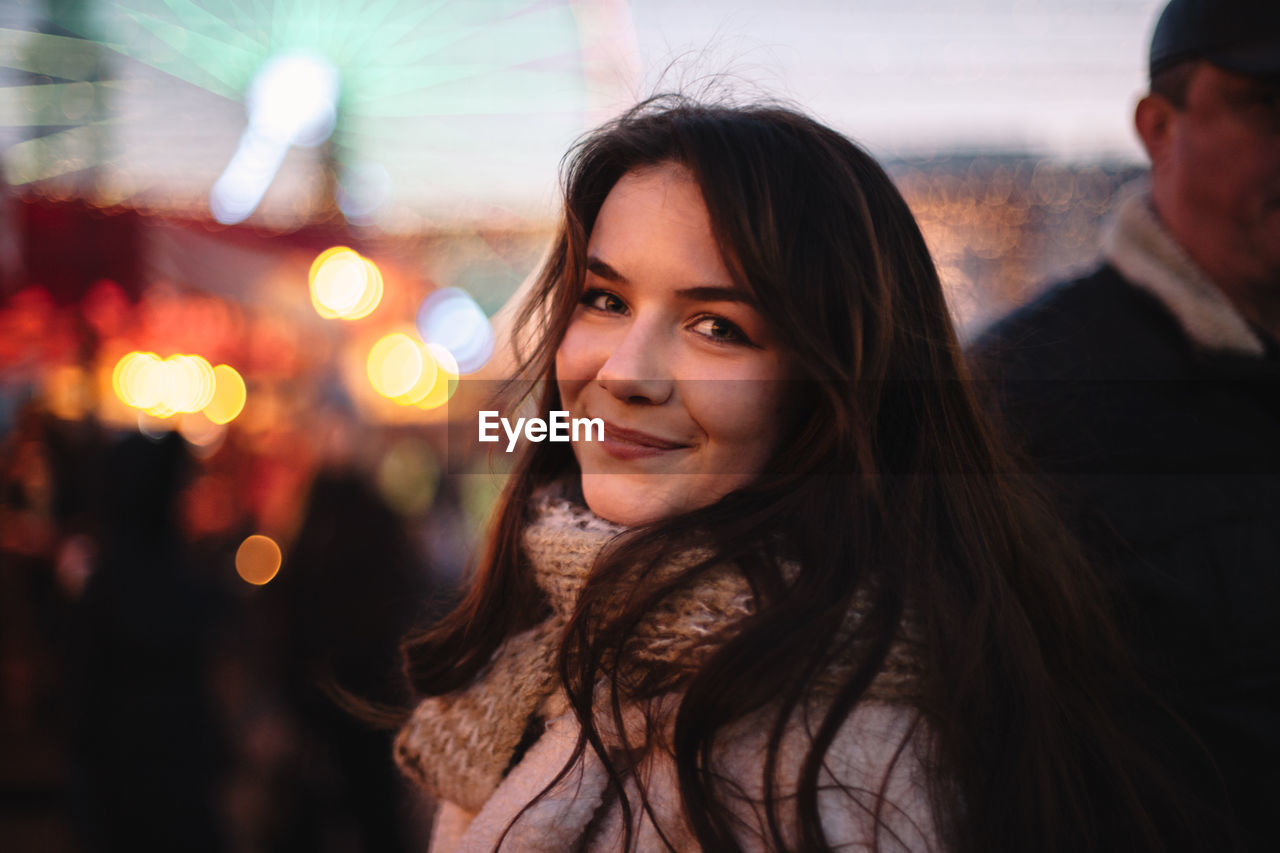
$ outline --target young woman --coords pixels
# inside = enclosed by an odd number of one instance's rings
[[[1149,806],[1159,784],[1112,720],[1122,674],[1102,599],[1066,538],[1016,476],[973,401],[934,266],[911,213],[882,169],[846,138],[798,113],[777,107],[722,107],[658,97],[585,139],[567,163],[564,225],[521,316],[530,341],[522,375],[540,377],[537,408],[603,421],[603,437],[524,444],[468,595],[441,624],[405,642],[407,673],[423,699],[397,737],[397,761],[441,802],[432,849],[502,850],[1032,850],[1149,849],[1159,842]]]

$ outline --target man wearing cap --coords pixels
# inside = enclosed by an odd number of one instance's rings
[[[1137,105],[1134,124],[1152,163],[1149,180],[1126,196],[1103,237],[1103,265],[1086,277],[1057,285],[983,334],[971,349],[976,374],[990,379],[990,399],[1062,504],[1064,512],[1115,586],[1137,665],[1153,690],[1190,726],[1191,739],[1164,715],[1140,720],[1188,784],[1207,800],[1225,801],[1246,849],[1274,849],[1280,812],[1280,344],[1280,0],[1171,0],[1158,21],[1150,49],[1150,91]]]

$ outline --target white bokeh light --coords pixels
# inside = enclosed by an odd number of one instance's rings
[[[442,346],[453,356],[461,373],[471,373],[483,367],[493,355],[495,340],[490,321],[478,304],[466,292],[456,288],[444,288],[429,295],[423,302],[417,314],[417,329],[425,342]]]
[[[211,213],[219,223],[232,224],[245,220],[260,203],[291,146],[314,147],[328,139],[335,126],[340,83],[338,71],[332,63],[314,54],[288,53],[270,58],[256,74],[245,96],[249,121],[231,161],[215,183],[209,199]]]

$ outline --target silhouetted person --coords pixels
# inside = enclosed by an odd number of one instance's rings
[[[218,820],[217,786],[223,749],[207,686],[210,645],[215,614],[210,596],[190,574],[176,517],[177,498],[189,460],[183,440],[174,432],[156,442],[140,435],[129,436],[111,451],[106,468],[106,524],[100,562],[86,587],[79,629],[76,756],[80,818],[89,850],[223,850]]]
[[[403,835],[402,784],[391,758],[390,737],[338,705],[332,687],[338,687],[360,700],[403,705],[398,644],[420,614],[426,597],[426,572],[407,535],[404,523],[358,473],[323,471],[312,486],[301,529],[287,553],[279,575],[267,587],[274,637],[269,646],[280,656],[280,685],[299,730],[296,761],[281,785],[282,822],[272,849],[307,851],[326,848],[336,834],[357,839],[356,850],[378,853],[408,849]]]

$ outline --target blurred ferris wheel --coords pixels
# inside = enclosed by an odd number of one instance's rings
[[[50,3],[47,9],[0,22],[0,65],[9,70],[0,93],[4,177],[10,186],[57,196],[78,196],[102,206],[122,206],[287,229],[339,213],[351,223],[396,233],[463,223],[515,223],[552,214],[558,160],[577,136],[635,99],[639,64],[630,13],[624,0],[104,0]]]

